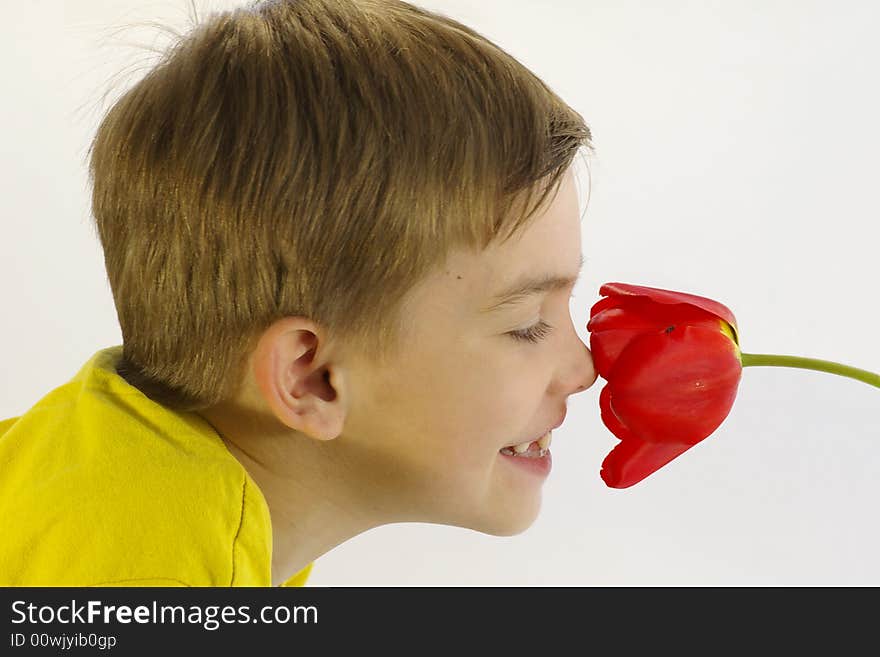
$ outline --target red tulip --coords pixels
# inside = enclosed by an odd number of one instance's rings
[[[802,357],[741,353],[737,323],[731,310],[719,302],[701,296],[649,287],[618,283],[606,283],[598,291],[603,298],[592,306],[587,329],[590,333],[590,346],[598,375],[607,381],[599,396],[602,423],[621,441],[604,459],[600,475],[608,487],[625,488],[637,483],[713,433],[729,414],[735,399],[743,367],[753,365],[797,367],[824,371],[851,377],[880,387],[880,375],[837,363]]]
[[[621,441],[608,455],[602,464],[601,477],[609,487],[626,488],[640,481],[714,432],[731,411],[742,374],[735,317],[727,307],[708,298],[656,288],[609,282],[600,288],[600,295],[606,297],[593,305],[587,329],[590,333],[590,345],[598,375],[608,382],[599,394],[602,423]]]

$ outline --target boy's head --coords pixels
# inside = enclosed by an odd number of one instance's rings
[[[521,530],[536,513],[534,490],[520,484],[522,498],[511,492],[517,478],[534,476],[500,459],[499,448],[535,437],[561,420],[567,397],[596,380],[588,350],[575,333],[568,310],[570,285],[490,310],[495,295],[524,276],[544,274],[575,275],[581,262],[580,219],[571,163],[592,136],[582,117],[518,62],[475,31],[449,18],[394,0],[277,0],[213,15],[169,49],[160,63],[112,106],[99,128],[91,148],[92,207],[123,336],[121,374],[150,397],[171,408],[199,412],[241,433],[260,425],[262,435],[284,436],[350,466],[350,487],[376,491],[375,508],[396,504],[396,518],[460,524],[503,535]],[[535,342],[509,334],[540,322],[554,327]]]

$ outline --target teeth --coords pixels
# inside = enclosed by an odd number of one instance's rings
[[[546,450],[550,446],[552,438],[552,433],[553,432],[549,431],[537,441],[539,446],[542,450]]]
[[[544,451],[550,446],[553,432],[549,431],[536,441],[540,450]],[[528,450],[533,441],[528,441],[504,449],[508,449],[517,454],[522,454]]]

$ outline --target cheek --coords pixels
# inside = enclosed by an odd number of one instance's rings
[[[535,416],[540,413],[542,398],[541,390],[525,375],[512,375],[489,381],[480,387],[471,389],[468,394],[459,398],[457,403],[463,408],[468,408],[468,413],[460,417],[460,423],[475,447],[479,444],[481,453],[495,452],[504,445],[517,440],[535,424]]]
[[[508,343],[504,336],[494,336],[489,341],[458,350],[450,348],[442,352],[425,353],[411,358],[396,371],[387,373],[377,383],[375,411],[394,418],[391,422],[408,427],[414,435],[413,449],[429,449],[461,463],[471,457],[496,451],[504,444],[519,438],[534,425],[542,407],[546,384],[537,364],[531,364],[522,346]]]

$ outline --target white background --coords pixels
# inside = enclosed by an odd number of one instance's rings
[[[820,357],[880,372],[878,285],[880,130],[878,7],[863,1],[504,1],[437,0],[418,3],[468,23],[520,59],[585,117],[594,134],[589,203],[584,206],[583,247],[587,262],[570,309],[582,335],[601,283],[615,281],[686,291],[717,299],[732,309],[739,321],[742,351]],[[600,382],[570,401],[567,422],[553,434],[554,469],[545,485],[542,513],[534,525],[519,536],[500,538],[440,525],[404,524],[381,527],[354,538],[318,559],[310,585],[880,585],[878,506],[880,498],[880,389],[849,379],[803,369],[746,368],[732,412],[715,434],[630,490],[608,490],[598,476],[600,462],[616,441],[598,418]],[[8,3],[0,51],[2,77],[0,187],[2,202],[0,289],[2,293],[0,419],[20,414],[48,391],[70,379],[95,351],[122,341],[90,213],[85,153],[105,104],[146,71],[148,46],[166,43],[157,29],[118,29],[151,19],[186,30],[188,9],[186,1],[74,0]],[[200,13],[244,3],[200,1]]]

